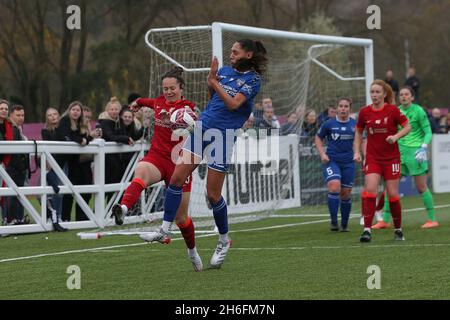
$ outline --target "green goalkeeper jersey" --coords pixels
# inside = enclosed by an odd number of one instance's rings
[[[416,104],[412,104],[407,108],[403,107],[403,105],[399,106],[400,111],[407,117],[412,128],[411,132],[407,135],[399,140],[398,143],[400,147],[408,147],[419,148],[423,144],[430,144],[432,137],[432,132],[427,114],[422,107]]]

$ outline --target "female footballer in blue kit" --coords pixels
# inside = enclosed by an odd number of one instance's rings
[[[231,246],[231,241],[228,236],[228,229],[227,206],[221,194],[224,181],[231,158],[234,144],[236,140],[235,131],[242,128],[252,112],[254,98],[260,90],[261,84],[260,76],[263,72],[267,63],[266,50],[261,42],[247,39],[237,41],[232,47],[230,58],[231,66],[225,66],[218,71],[219,64],[218,59],[214,57],[207,80],[210,94],[210,100],[205,110],[201,115],[194,131],[184,144],[182,155],[177,164],[166,193],[163,223],[159,232],[148,233],[141,236],[144,241],[167,243],[167,238],[170,238],[170,230],[182,197],[182,186],[188,176],[197,168],[205,155],[208,163],[207,188],[207,196],[213,210],[214,218],[220,234],[218,244],[210,262],[211,267],[220,268]]]
[[[350,99],[344,98],[339,100],[338,105],[338,113],[336,117],[325,122],[321,127],[315,139],[316,146],[321,158],[323,165],[323,173],[328,189],[328,204],[331,220],[331,231],[339,231],[338,222],[338,217],[339,205],[341,208],[341,231],[348,232],[348,223],[351,210],[351,193],[355,176],[355,164],[353,158],[353,145],[356,125],[356,121],[349,117],[351,108],[351,103]],[[322,140],[326,139],[328,143],[327,151],[325,152]]]

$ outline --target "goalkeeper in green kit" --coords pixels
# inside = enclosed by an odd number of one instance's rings
[[[432,133],[427,114],[419,105],[412,103],[414,100],[414,92],[411,87],[405,86],[400,89],[399,98],[401,104],[399,108],[402,113],[406,115],[411,125],[412,129],[410,133],[398,141],[401,157],[401,174],[404,176],[413,176],[418,192],[420,193],[428,215],[428,221],[421,227],[425,229],[438,227],[439,225],[435,217],[434,205],[432,193],[427,186],[428,160],[428,146],[431,142],[432,138]],[[372,229],[382,229],[390,227],[390,215],[388,202],[385,199],[384,208],[383,220],[375,224]],[[380,200],[384,201],[384,192]]]

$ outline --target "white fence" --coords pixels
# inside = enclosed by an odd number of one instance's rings
[[[73,142],[61,142],[37,141],[36,145],[31,141],[0,142],[0,154],[29,154],[40,158],[40,186],[17,187],[2,165],[0,168],[0,180],[6,181],[7,188],[0,188],[0,197],[18,197],[26,212],[32,217],[36,224],[0,227],[0,234],[16,234],[52,231],[52,226],[47,220],[47,196],[54,194],[53,188],[47,185],[46,176],[47,170],[53,169],[62,183],[59,194],[72,194],[76,203],[80,206],[90,221],[62,223],[64,227],[71,229],[94,228],[104,228],[110,218],[110,209],[116,200],[123,192],[127,185],[126,181],[131,178],[138,161],[144,155],[147,144],[138,143],[131,147],[108,142],[101,139],[92,141],[88,146],[83,147]],[[52,154],[93,154],[93,185],[73,185],[55,160]],[[105,154],[131,152],[135,153],[127,168],[121,183],[105,185]],[[94,209],[91,209],[80,195],[84,193],[89,193],[93,195]],[[105,203],[105,193],[118,191],[120,193],[112,198],[109,203]],[[32,205],[31,197],[40,198],[40,212]]]
[[[89,221],[68,222],[60,224],[69,229],[102,228],[113,223],[111,216],[111,208],[122,195],[132,177],[138,161],[144,156],[147,144],[138,143],[132,147],[104,141],[100,139],[92,142],[87,146],[82,147],[73,142],[60,142],[38,141],[36,143],[28,141],[14,142],[0,142],[0,154],[23,154],[38,155],[40,163],[40,185],[36,186],[18,187],[1,165],[0,168],[0,179],[6,182],[7,188],[0,188],[0,197],[18,197],[25,210],[34,220],[36,224],[0,227],[0,234],[17,234],[52,231],[52,225],[47,220],[47,197],[54,194],[53,188],[47,185],[46,174],[48,169],[53,169],[62,183],[59,194],[72,194],[75,200],[89,219]],[[294,135],[285,137],[269,137],[260,140],[247,136],[239,137],[236,144],[235,151],[238,161],[232,161],[235,170],[228,175],[223,188],[223,193],[228,205],[228,211],[230,215],[268,211],[275,209],[301,207],[298,144],[298,137]],[[93,154],[93,185],[73,185],[51,154]],[[189,211],[193,217],[205,217],[211,215],[205,199],[206,176],[198,171],[205,172],[207,165],[203,164],[193,175],[193,184]],[[134,152],[134,156],[130,162],[120,183],[112,184],[105,184],[105,154]],[[151,188],[147,197],[141,197],[141,213],[148,213],[165,185],[161,182]],[[276,145],[277,152],[272,154],[272,158],[267,158],[261,161],[262,150],[266,151],[265,145]],[[85,193],[93,194],[94,209],[80,196]],[[277,164],[269,175],[265,169],[273,159]],[[40,199],[40,211],[30,202],[33,197]],[[134,223],[142,218],[130,216],[126,218],[125,223]],[[106,204],[105,193],[116,192],[110,201]],[[155,212],[154,215],[161,216],[162,212]]]
[[[432,151],[432,170],[433,192],[438,193],[443,193],[450,192],[450,134],[437,134],[433,136]]]

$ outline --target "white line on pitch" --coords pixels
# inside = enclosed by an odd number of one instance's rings
[[[75,250],[55,253],[43,254],[7,259],[0,260],[0,263],[10,262],[33,259],[38,258],[54,256],[65,255],[76,253],[95,252],[95,251],[104,250],[123,248],[140,246],[148,244],[146,243],[134,243],[136,244],[120,245],[112,246],[96,248]],[[290,227],[304,225],[316,224],[320,223],[329,222],[327,218],[326,220],[311,221],[307,222],[289,224],[266,227],[248,229],[240,230],[230,231],[230,233],[242,233],[256,231],[260,231]],[[409,209],[403,210],[406,212],[419,211],[424,209],[422,208],[416,208],[414,209]],[[210,234],[206,235],[201,235],[196,238],[204,238],[208,237],[217,236],[214,234]],[[450,205],[443,205],[439,206],[435,206],[435,208],[441,208],[450,207]],[[173,241],[182,240],[182,238],[176,238],[178,239],[173,239]],[[351,218],[355,217],[359,217],[359,215],[352,215]],[[397,245],[403,247],[409,245]],[[366,246],[373,248],[378,246]],[[414,244],[409,246],[415,246]],[[348,248],[347,246],[342,248]],[[385,247],[389,245],[385,245]],[[360,248],[359,246],[356,248]]]
[[[148,243],[142,242],[140,243],[103,247],[87,249],[83,249],[67,251],[54,253],[42,254],[30,256],[20,257],[0,260],[0,263],[12,262],[16,261],[27,260],[46,257],[65,255],[77,253],[94,252],[102,250],[107,250],[139,246],[148,245]],[[267,227],[256,228],[240,230],[230,231],[230,233],[240,233],[256,231],[261,231],[266,230],[283,228],[304,225],[316,224],[319,223],[328,222],[328,218],[327,220],[323,220],[307,222],[289,224]],[[216,234],[199,235],[195,238],[204,238],[208,237],[217,236]],[[183,238],[177,238],[172,240],[174,241],[183,240]]]
[[[330,215],[328,214],[275,214],[268,217],[271,218],[291,218],[295,217],[299,218],[310,217],[327,217]],[[403,209],[402,212],[414,212],[426,210],[426,208],[414,208],[410,209]],[[439,205],[433,207],[436,209],[446,208],[450,207],[450,205]],[[351,213],[351,217],[359,217],[362,215],[353,213],[352,215]]]

